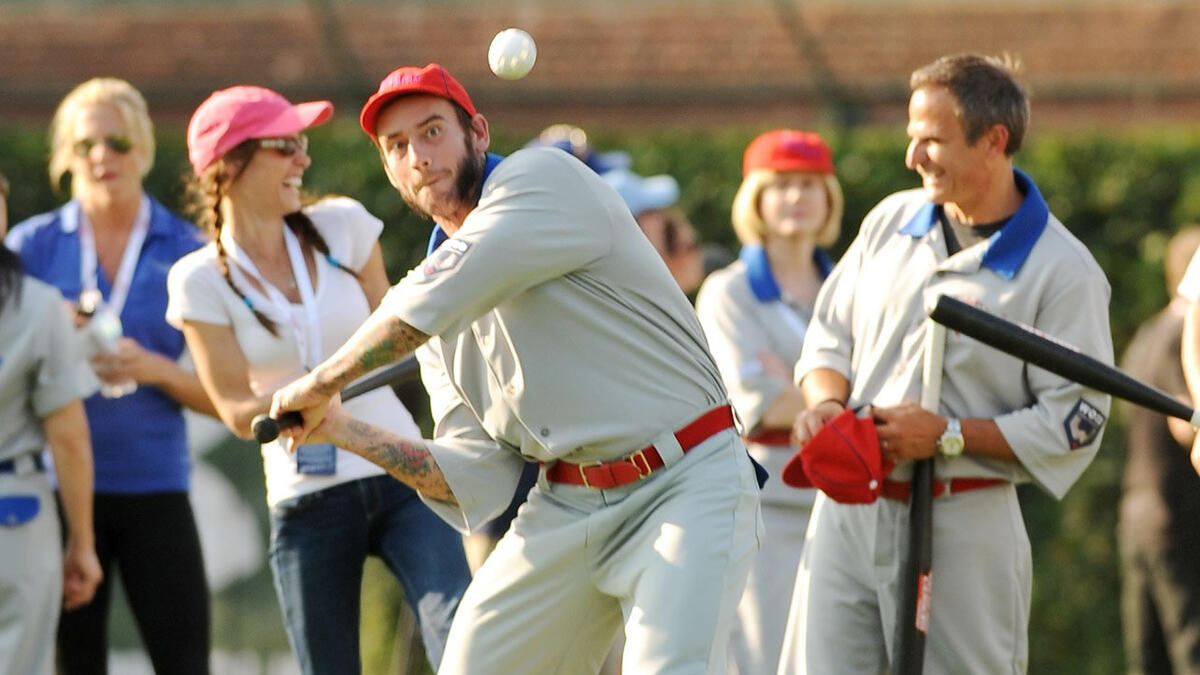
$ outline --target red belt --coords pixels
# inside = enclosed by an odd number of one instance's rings
[[[631,483],[646,477],[656,470],[664,466],[664,462],[656,447],[650,445],[624,458],[608,462],[576,464],[560,460],[553,463],[546,469],[546,477],[548,481],[583,486],[598,489],[610,489]],[[719,432],[734,426],[732,408],[727,404],[708,411],[684,427],[673,433],[684,453]]]
[[[997,478],[953,478],[948,481],[939,480],[935,479],[932,484],[932,493],[935,498],[940,496],[965,492],[1004,484],[1009,481]],[[886,498],[903,501],[910,500],[911,486],[910,482],[904,482],[884,480],[880,495]]]
[[[764,429],[748,435],[743,438],[747,442],[765,445],[784,446],[792,446],[791,429]]]

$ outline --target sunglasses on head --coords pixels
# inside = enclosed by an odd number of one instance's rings
[[[98,144],[102,143],[110,150],[119,154],[127,154],[132,148],[132,142],[128,136],[120,135],[108,135],[100,139],[89,137],[76,141],[73,146],[73,151],[76,156],[85,157],[89,155],[92,148]]]
[[[307,152],[308,148],[308,139],[306,135],[299,135],[288,137],[258,139],[257,143],[260,148],[275,150],[277,152],[285,156],[292,156],[298,151]]]

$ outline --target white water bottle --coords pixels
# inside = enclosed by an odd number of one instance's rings
[[[79,313],[90,318],[84,329],[90,348],[90,356],[102,353],[113,354],[119,351],[123,330],[120,318],[103,300],[99,291],[93,289],[80,294],[78,306]],[[137,387],[137,382],[132,379],[114,383],[101,382],[100,394],[106,398],[118,398],[134,392]]]

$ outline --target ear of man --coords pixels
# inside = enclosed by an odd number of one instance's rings
[[[485,117],[481,114],[477,114],[471,120],[469,132],[471,134],[473,147],[476,153],[484,154],[490,146],[490,132],[488,123]]]
[[[1009,129],[1004,125],[1000,123],[995,123],[985,131],[981,139],[986,143],[989,150],[1002,156],[1008,156],[1006,150],[1008,145],[1010,134]]]

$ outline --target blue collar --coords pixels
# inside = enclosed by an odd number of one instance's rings
[[[740,251],[739,258],[745,265],[748,279],[752,292],[760,302],[770,302],[781,299],[782,293],[771,270],[764,246],[757,244],[746,244]],[[818,247],[813,250],[813,259],[819,270],[823,279],[827,278],[833,269],[833,263],[829,255],[824,249]]]
[[[435,224],[431,233],[427,250],[427,256],[433,253],[442,243],[446,241],[449,237],[440,226]],[[481,182],[481,189],[483,184],[487,181],[493,171],[505,157],[494,153],[486,153],[485,158],[485,165]]]
[[[980,263],[1010,281],[1018,273],[1046,226],[1049,215],[1048,207],[1032,179],[1019,169],[1014,168],[1013,173],[1018,188],[1025,196],[1022,204],[1003,227],[989,238],[987,249]],[[916,238],[924,237],[939,220],[943,206],[927,202],[900,231]]]

